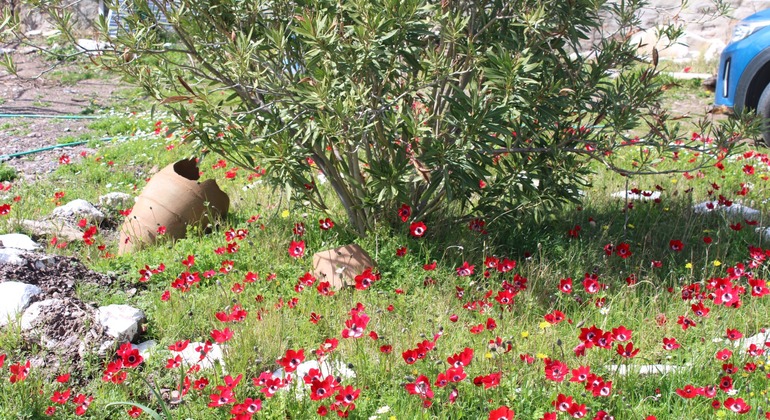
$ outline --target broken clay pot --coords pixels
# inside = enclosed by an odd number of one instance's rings
[[[159,233],[159,228],[165,228],[164,235],[174,239],[184,238],[188,224],[204,226],[215,218],[226,216],[229,208],[229,198],[219,187],[215,181],[210,179],[203,182],[197,182],[200,176],[196,161],[192,159],[184,159],[166,167],[152,177],[139,196],[129,216],[127,216],[120,230],[119,254],[132,252],[146,245],[154,244]]]
[[[375,264],[369,254],[359,246],[355,244],[351,244],[338,248],[319,252],[313,255],[313,274],[320,281],[328,281],[334,289],[339,290],[347,284],[354,284],[354,278],[368,268],[374,268]]]

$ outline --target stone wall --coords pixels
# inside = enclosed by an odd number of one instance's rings
[[[723,0],[731,6],[730,16],[714,16],[715,6],[713,0],[691,0],[684,9],[678,6],[670,6],[681,2],[668,0],[650,0],[650,5],[641,16],[642,26],[645,30],[635,35],[633,40],[647,45],[644,52],[649,52],[654,45],[658,48],[660,57],[684,63],[698,61],[710,62],[718,59],[722,50],[730,40],[734,26],[740,20],[756,12],[770,8],[770,0]],[[672,23],[684,26],[684,34],[674,45],[668,46],[667,39],[657,40],[655,28],[667,23]]]

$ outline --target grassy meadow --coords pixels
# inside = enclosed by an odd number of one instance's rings
[[[207,232],[191,228],[184,240],[161,243],[129,255],[117,256],[116,225],[123,220],[120,211],[110,215],[112,226],[100,226],[92,244],[46,240],[46,252],[75,256],[93,270],[117,275],[121,281],[109,293],[78,285],[77,294],[84,302],[128,304],[142,309],[148,318],[140,341],[155,340],[158,344],[145,359],[129,362],[117,344],[107,357],[87,356],[67,369],[25,368],[26,361],[47,351],[22,340],[18,321],[0,331],[0,418],[45,418],[302,419],[315,417],[370,419],[451,419],[544,418],[649,419],[768,418],[768,356],[764,342],[746,350],[746,339],[770,327],[766,264],[770,247],[754,229],[768,225],[768,149],[744,146],[720,167],[646,177],[623,177],[598,168],[582,204],[568,207],[540,226],[523,219],[519,226],[503,226],[485,219],[483,229],[471,229],[471,222],[450,223],[440,214],[390,227],[384,223],[366,238],[355,237],[340,208],[321,214],[293,201],[246,168],[236,168],[211,153],[200,159],[201,179],[214,178],[231,198],[230,215]],[[95,152],[69,158],[51,176],[35,183],[7,182],[0,205],[10,205],[0,220],[0,233],[20,232],[19,219],[44,219],[57,204],[80,198],[95,202],[99,196],[116,191],[137,195],[155,170],[196,153],[195,148],[164,132],[169,120],[141,114],[95,120],[95,126],[129,139],[92,143]],[[320,285],[322,279],[309,279],[313,253],[356,242],[378,262],[370,283],[329,293]],[[207,342],[221,346],[223,362],[208,369],[182,362],[171,350]],[[333,369],[300,377],[292,372],[298,362],[321,359]],[[758,209],[761,216],[747,218],[728,214],[728,201]],[[627,200],[610,197],[626,189],[659,195],[659,199]],[[718,202],[711,214],[695,214],[693,205],[707,201]],[[693,157],[683,152],[677,161],[662,162],[660,169],[676,169]],[[424,236],[412,235],[414,222],[425,223]],[[305,251],[291,256],[291,243],[302,243]],[[320,227],[327,217],[335,223],[329,230]],[[645,373],[650,364],[663,372]]]

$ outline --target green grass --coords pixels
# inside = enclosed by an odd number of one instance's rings
[[[94,397],[86,418],[125,418],[127,407],[107,405],[119,401],[139,402],[161,413],[163,406],[143,379],[162,392],[173,418],[229,419],[232,405],[209,409],[210,395],[225,383],[221,367],[189,373],[191,382],[204,377],[211,382],[204,391],[190,390],[179,405],[167,402],[188,367],[167,369],[168,346],[182,340],[197,342],[211,339],[211,331],[229,328],[235,333],[223,348],[227,375],[245,375],[235,390],[236,399],[261,398],[263,418],[313,418],[321,403],[283,391],[268,399],[252,381],[262,372],[275,370],[288,349],[302,350],[309,361],[326,338],[339,339],[339,347],[327,357],[350,367],[357,375],[341,383],[362,390],[350,418],[403,418],[480,419],[504,404],[515,410],[518,418],[539,418],[554,407],[550,403],[562,393],[589,407],[587,419],[604,409],[618,419],[734,417],[725,409],[715,410],[709,398],[684,399],[675,392],[687,385],[716,385],[724,375],[715,353],[733,344],[713,341],[725,337],[727,328],[736,328],[748,337],[767,327],[768,297],[756,298],[745,292],[738,310],[703,301],[711,310],[707,318],[698,318],[681,295],[683,286],[697,283],[703,291],[711,278],[727,276],[726,268],[749,261],[748,246],[769,247],[745,221],[718,214],[695,216],[691,205],[722,195],[761,210],[760,224],[767,225],[768,166],[753,157],[727,161],[724,172],[710,166],[689,180],[680,174],[625,178],[598,169],[582,204],[565,208],[543,226],[523,221],[520,228],[489,224],[487,236],[469,232],[467,225],[443,225],[438,215],[425,221],[429,232],[421,239],[410,238],[407,226],[379,227],[366,238],[356,239],[345,230],[343,212],[334,208],[335,229],[321,232],[317,220],[323,216],[295,202],[288,205],[279,192],[264,183],[250,189],[243,170],[233,179],[225,179],[225,169],[211,169],[218,157],[211,155],[201,161],[202,179],[214,178],[231,197],[231,214],[209,234],[191,227],[185,240],[165,241],[129,255],[115,256],[117,244],[101,233],[93,246],[73,242],[61,250],[50,246],[46,251],[77,256],[93,270],[116,273],[121,279],[110,294],[89,285],[78,285],[77,296],[86,302],[131,304],[145,311],[148,319],[142,340],[157,340],[157,354],[136,368],[126,370],[129,378],[120,385],[102,381],[103,370],[115,356],[86,355],[67,385],[52,380],[63,372],[34,366],[27,381],[11,384],[9,366],[47,353],[26,343],[15,326],[0,330],[0,352],[9,355],[0,373],[0,418],[41,418],[55,389]],[[16,230],[12,218],[43,218],[55,208],[54,192],[64,192],[62,203],[79,197],[95,203],[100,195],[114,191],[138,194],[154,171],[195,152],[175,138],[151,135],[107,143],[94,142],[97,152],[61,167],[48,178],[33,184],[18,182],[12,191],[22,199],[13,203],[10,218],[0,218],[3,233]],[[343,289],[330,297],[320,295],[312,285],[297,293],[297,279],[312,268],[311,253],[357,241],[377,262],[382,278],[368,290]],[[749,418],[759,418],[758,408],[767,409],[767,356],[751,357],[736,350],[730,361],[739,369],[732,377],[737,395],[753,407]],[[574,353],[581,330],[594,325],[607,332],[622,325],[633,331],[631,340],[640,353],[630,360],[618,356],[615,344],[610,349],[590,348],[582,358]],[[563,361],[572,369],[585,365],[613,385],[610,397],[594,397],[582,384],[545,380],[545,357]],[[101,135],[117,136],[150,131],[155,121],[112,117],[92,123],[90,128]],[[442,389],[433,384],[439,374],[450,368],[445,359],[467,347],[474,350],[473,362],[465,368],[468,378]],[[682,366],[682,371],[660,375],[619,375],[608,368],[614,364],[635,366],[655,363]],[[661,202],[634,202],[633,209],[609,195],[624,188],[663,189]],[[343,339],[341,334],[351,310],[360,303],[371,319],[361,339]],[[202,280],[186,293],[169,287],[187,269],[181,262],[191,254]],[[526,279],[526,288],[518,292],[509,310],[494,301],[503,281],[514,282],[514,274]],[[429,408],[403,387],[423,374],[429,378],[435,395]],[[305,223],[307,252],[303,258],[292,259],[287,252],[295,223]],[[513,272],[484,276],[484,258],[493,255],[518,261]],[[435,348],[414,364],[406,364],[401,354],[438,335]],[[226,234],[231,228],[248,230],[236,253],[215,253],[227,245]],[[214,314],[229,311],[237,304],[249,313],[242,322],[222,324]],[[586,274],[595,274],[608,288],[589,295],[581,285]],[[473,379],[501,371],[500,384],[488,389],[473,385]],[[629,243],[631,257],[605,256],[604,246]],[[166,270],[139,284],[139,269],[166,266]],[[56,418],[75,418],[73,400],[57,407]],[[458,277],[455,270],[465,261],[476,266],[471,277]],[[662,338],[675,336],[683,348],[665,352]],[[551,326],[543,318],[558,309],[567,320]],[[679,315],[693,319],[698,325],[685,331],[677,323]],[[573,278],[573,293],[559,292],[560,279]],[[683,252],[669,250],[670,239],[684,242]],[[666,162],[660,169],[676,167],[690,157],[684,153],[678,162]],[[223,260],[233,260],[233,271],[219,273]],[[765,265],[752,270],[757,278],[769,277]],[[260,274],[256,283],[243,282],[248,271]],[[735,195],[744,183],[753,184],[746,196]],[[747,176],[742,169],[750,161],[757,173]],[[455,404],[448,402],[453,386],[460,394]],[[422,264],[437,261],[436,271],[425,271]],[[742,369],[750,361],[758,366],[752,374]],[[739,220],[745,228],[738,232],[729,227]],[[581,228],[576,239],[566,233],[577,226]],[[405,245],[409,252],[397,258],[396,250]],[[490,317],[497,324],[494,330],[485,329]],[[390,355],[379,351],[383,345],[393,346]],[[535,362],[525,364],[519,355],[529,355]],[[723,403],[728,396],[719,390],[716,399]],[[500,337],[500,351],[489,344]],[[232,290],[237,282],[245,287],[240,293]],[[746,277],[732,281],[746,287]],[[478,335],[469,329],[483,325]],[[202,274],[213,269],[211,279]],[[166,290],[170,300],[160,300]]]

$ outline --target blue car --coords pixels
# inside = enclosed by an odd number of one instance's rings
[[[755,110],[757,114],[765,118],[770,118],[770,8],[752,15],[740,21],[734,30],[731,41],[723,51],[720,58],[715,95],[715,105],[728,111],[739,112],[746,110]],[[763,127],[763,137],[766,144],[770,146],[770,124],[765,123]]]

